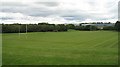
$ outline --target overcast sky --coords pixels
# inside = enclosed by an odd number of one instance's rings
[[[0,23],[36,23],[45,22],[58,24],[65,23],[75,23],[88,22],[99,21],[112,22],[116,22],[118,18],[118,1],[120,0],[1,0],[0,3]]]

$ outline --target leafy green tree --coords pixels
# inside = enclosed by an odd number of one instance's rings
[[[103,30],[112,30],[116,29],[112,26],[107,26],[103,27]]]
[[[26,24],[21,24],[20,27],[20,32],[22,33],[26,32]]]
[[[68,24],[66,25],[68,29],[74,29],[75,27],[75,25],[73,24]]]
[[[86,25],[84,29],[84,30],[89,31],[90,31],[91,25]]]
[[[84,30],[85,27],[83,26],[75,26],[75,30]]]
[[[67,31],[67,27],[63,24],[59,24],[57,25],[56,26],[56,30],[59,31]]]
[[[3,24],[2,27],[2,32],[5,33],[18,33],[19,31],[19,26],[18,25],[10,24]]]
[[[44,22],[42,23],[38,23],[38,25],[48,25],[48,23]]]
[[[91,25],[90,30],[92,31],[97,30],[99,29],[95,26]]]
[[[115,29],[120,32],[120,21],[117,21],[115,24]]]

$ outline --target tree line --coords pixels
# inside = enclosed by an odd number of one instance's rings
[[[2,33],[15,33],[22,32],[20,33],[29,32],[61,32],[68,31],[70,29],[78,30],[85,31],[92,31],[101,30],[101,29],[96,26],[90,25],[82,26],[82,24],[77,25],[77,26],[73,24],[65,24],[67,25],[63,24],[59,24],[55,25],[55,24],[41,23],[37,23],[39,24],[2,24]],[[117,21],[115,24],[115,26],[104,26],[102,30],[114,30],[120,31],[120,21]]]
[[[53,32],[67,31],[68,30],[66,26],[63,24],[57,24],[59,25],[45,23],[41,23],[37,24],[2,24],[2,32],[5,33],[16,33],[20,32],[23,33],[27,31],[28,32],[50,32],[48,31]]]

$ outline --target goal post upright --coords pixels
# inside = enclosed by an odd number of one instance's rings
[[[28,27],[27,26],[27,22],[26,25],[26,40],[27,38],[27,34],[28,30],[27,32]]]
[[[19,23],[19,25],[19,39],[20,37],[20,30],[21,28]]]

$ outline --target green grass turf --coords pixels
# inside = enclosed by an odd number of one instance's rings
[[[117,32],[109,31],[71,31],[67,32],[42,32],[28,33],[26,39],[26,34],[21,34],[19,35],[18,33],[8,34],[3,34],[3,65],[117,65],[118,63],[118,38],[117,40],[118,35]]]

